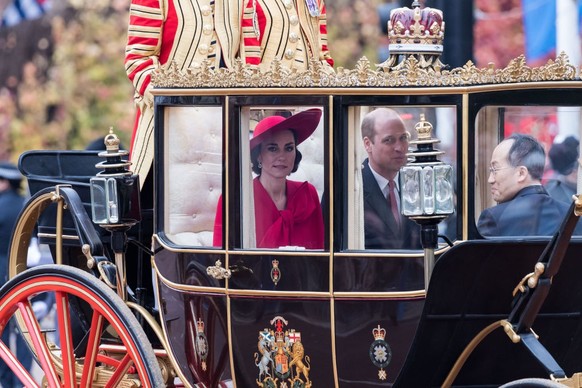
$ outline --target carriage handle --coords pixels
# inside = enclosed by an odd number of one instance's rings
[[[206,270],[208,275],[209,275],[215,279],[220,280],[224,279],[228,279],[232,276],[232,271],[229,269],[222,267],[222,264],[220,260],[217,260],[214,266],[209,266]]]

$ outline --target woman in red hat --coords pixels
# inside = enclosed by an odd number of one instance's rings
[[[322,211],[318,194],[314,186],[307,181],[301,182],[289,180],[287,176],[296,171],[303,155],[295,148],[310,136],[318,126],[322,114],[320,109],[310,109],[287,118],[280,116],[271,116],[262,120],[257,124],[250,142],[252,170],[258,176],[253,180],[256,238],[256,247],[261,248],[276,248],[290,246],[303,247],[309,249],[324,249],[324,231]],[[215,246],[222,246],[222,199],[219,199],[215,221],[213,241]]]

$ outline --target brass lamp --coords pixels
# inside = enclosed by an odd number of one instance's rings
[[[95,166],[104,170],[90,179],[90,184],[92,219],[94,223],[109,231],[111,235],[111,247],[114,253],[116,270],[116,287],[119,295],[123,300],[127,300],[125,257],[127,246],[127,231],[141,220],[139,188],[139,176],[132,173],[128,168],[131,163],[121,158],[129,155],[128,151],[119,149],[120,139],[111,131],[104,139],[106,150],[97,155],[106,159]]]
[[[111,131],[104,139],[106,151],[100,152],[99,156],[106,159],[102,162],[98,163],[96,167],[104,170],[90,180],[92,216],[93,222],[104,227],[108,225],[112,227],[117,225],[132,226],[139,222],[141,217],[140,213],[139,188],[138,176],[129,171],[130,162],[121,159],[130,152],[119,149],[120,139]]]
[[[421,113],[419,122],[414,126],[418,135],[416,140],[409,141],[411,145],[416,145],[417,150],[407,153],[410,162],[400,169],[401,207],[401,213],[421,226],[421,244],[424,250],[424,265],[425,289],[428,289],[428,285],[435,261],[434,251],[438,246],[438,224],[454,212],[453,170],[452,166],[438,160],[438,156],[445,153],[434,148],[433,145],[441,141],[432,137],[433,125],[425,119],[425,115]]]

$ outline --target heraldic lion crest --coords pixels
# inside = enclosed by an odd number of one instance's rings
[[[306,383],[309,383],[310,360],[309,356],[305,356],[305,363],[303,362],[304,354],[304,348],[301,342],[295,342],[292,347],[291,360],[289,366],[291,367],[295,365],[295,371],[296,369],[295,377],[299,379],[302,373],[305,378]]]

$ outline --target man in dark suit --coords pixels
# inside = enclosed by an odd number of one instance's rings
[[[480,233],[484,236],[546,236],[554,234],[562,221],[569,207],[568,203],[558,201],[550,196],[541,184],[545,163],[545,152],[542,146],[532,136],[521,134],[514,134],[500,143],[494,150],[492,156],[488,181],[491,186],[492,197],[499,204],[484,210],[480,215],[477,226]]]
[[[378,108],[367,114],[363,119],[361,129],[363,141],[368,157],[362,164],[362,172],[364,211],[365,249],[420,249],[420,228],[417,224],[400,214],[399,208],[400,204],[398,175],[401,167],[406,164],[409,140],[409,135],[401,118],[396,111],[386,108]]]

